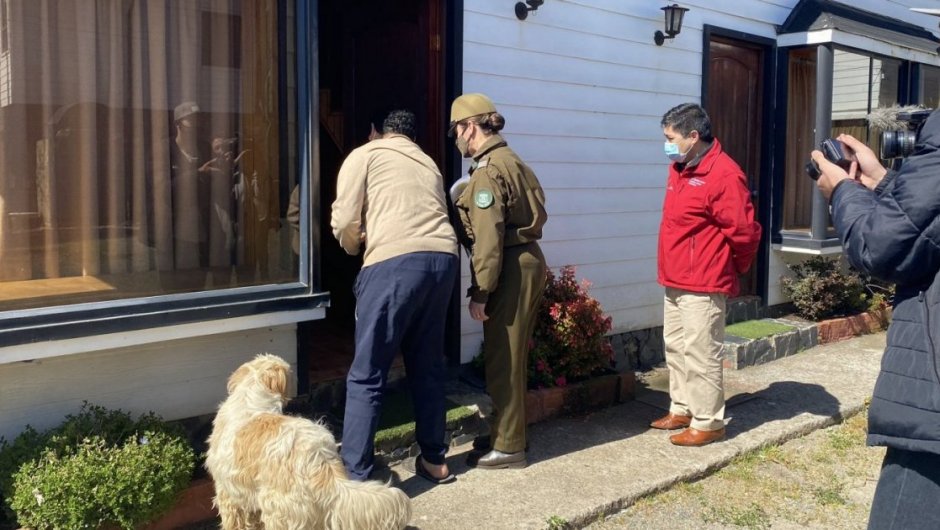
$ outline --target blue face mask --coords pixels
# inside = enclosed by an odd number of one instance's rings
[[[683,163],[688,155],[688,151],[685,153],[681,153],[678,145],[667,141],[664,144],[664,153],[671,161],[679,163]]]

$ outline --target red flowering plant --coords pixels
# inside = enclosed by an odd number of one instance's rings
[[[564,386],[573,381],[584,379],[595,373],[613,367],[613,350],[606,336],[612,326],[612,319],[604,314],[599,302],[588,294],[590,283],[586,279],[579,283],[575,278],[575,269],[572,265],[561,268],[557,276],[548,269],[545,290],[538,314],[534,334],[529,346],[528,382],[531,388]]]

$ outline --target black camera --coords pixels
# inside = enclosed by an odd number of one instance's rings
[[[882,132],[880,156],[883,160],[906,157],[914,151],[917,138],[922,127],[931,113],[932,109],[898,112],[896,119],[907,126],[906,130],[890,130]]]
[[[854,159],[854,152],[837,139],[830,138],[825,140],[820,144],[819,149],[824,155],[827,160],[841,167],[847,171],[849,170],[851,163]],[[817,180],[821,174],[820,170],[815,161],[811,160],[805,167],[806,174],[813,180]]]

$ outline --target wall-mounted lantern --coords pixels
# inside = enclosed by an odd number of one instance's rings
[[[673,5],[660,8],[665,12],[665,34],[657,30],[654,35],[654,41],[657,46],[661,46],[667,39],[671,39],[680,33],[685,12],[690,10],[687,8],[681,7],[674,3]]]
[[[515,4],[515,14],[519,20],[524,20],[527,18],[529,11],[536,11],[544,2],[544,0],[525,0],[525,2],[520,1]]]

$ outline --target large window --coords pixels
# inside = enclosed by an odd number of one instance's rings
[[[0,113],[0,311],[45,307],[298,281],[298,257],[291,248],[291,229],[284,216],[297,178],[296,120],[292,117],[294,92],[283,80],[293,78],[293,65],[279,57],[285,35],[278,35],[279,5],[278,0],[218,0],[155,2],[144,0],[22,0],[2,3],[5,22],[0,30],[10,67],[0,69],[0,87],[5,92]]]
[[[818,79],[829,77],[829,72],[820,67],[819,48],[811,47],[790,50],[788,54],[787,119],[787,128],[782,227],[784,238],[808,238],[819,240],[832,238],[827,209],[814,206],[815,185],[806,175],[804,169],[811,151],[816,148],[816,127],[824,127],[817,118],[818,113],[830,117],[827,134],[832,137],[847,133],[870,145],[876,153],[880,150],[881,131],[869,127],[867,116],[876,108],[893,106],[906,99],[901,90],[909,84],[905,81],[911,65],[897,59],[879,57],[859,52],[833,49],[831,55],[831,101],[818,101]],[[940,69],[924,67],[920,93],[926,102],[936,100]],[[822,229],[812,229],[814,222]],[[908,100],[917,94],[906,94]]]
[[[921,65],[919,92],[920,96],[919,103],[928,108],[935,109],[940,107],[940,68],[933,66]]]
[[[902,62],[896,59],[880,58],[836,49],[834,53],[833,76],[833,95],[831,136],[835,137],[844,132],[866,143],[877,153],[880,149],[881,131],[869,126],[867,119],[868,114],[878,108],[886,108],[898,105],[900,98],[901,74]]]

